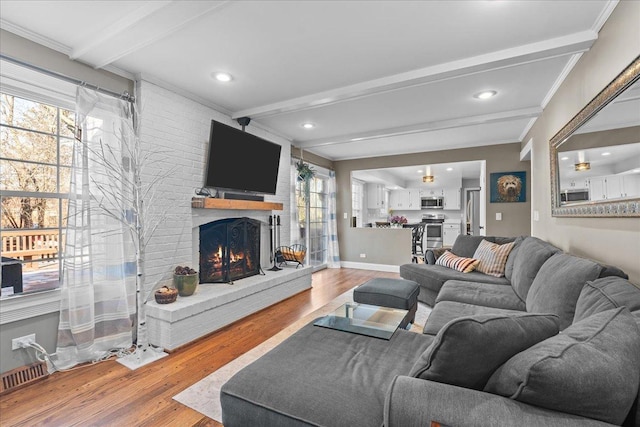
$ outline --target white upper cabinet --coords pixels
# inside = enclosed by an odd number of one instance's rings
[[[593,177],[589,179],[590,200],[595,201],[640,196],[640,175],[636,174],[628,175],[611,175],[599,177]]]
[[[455,188],[444,188],[444,210],[459,210],[461,207],[461,187]]]
[[[406,190],[394,190],[390,192],[389,204],[389,208],[395,210],[421,210],[420,190],[416,189],[408,189]]]
[[[380,184],[373,184],[370,183],[366,184],[367,196],[367,209],[385,209],[385,189],[384,185]]]

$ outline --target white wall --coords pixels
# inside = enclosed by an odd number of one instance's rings
[[[138,94],[140,101],[140,134],[142,149],[154,153],[154,159],[160,159],[159,169],[174,169],[170,176],[162,180],[153,208],[155,212],[167,211],[166,219],[159,227],[147,247],[146,260],[146,288],[151,289],[154,285],[168,281],[175,266],[187,264],[198,270],[198,253],[199,225],[222,218],[247,216],[263,221],[261,238],[262,244],[261,257],[263,269],[269,268],[269,234],[268,219],[271,211],[208,210],[191,208],[191,200],[196,190],[203,185],[210,128],[212,119],[239,128],[238,124],[227,115],[145,80],[138,83]],[[290,142],[249,124],[244,130],[282,146],[277,191],[275,196],[266,195],[264,200],[283,203],[285,209],[273,213],[281,216],[281,244],[289,244],[290,202]],[[247,163],[257,160],[250,158],[250,153],[238,153],[247,156]],[[146,174],[146,180],[152,179],[153,170]],[[249,165],[246,173],[252,173]]]

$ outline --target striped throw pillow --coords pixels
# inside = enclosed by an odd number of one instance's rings
[[[455,255],[448,250],[441,255],[436,260],[435,264],[450,268],[465,273],[473,271],[476,267],[478,263],[478,259],[461,257]]]
[[[479,260],[476,271],[489,275],[497,277],[502,277],[504,276],[507,259],[514,246],[515,242],[499,245],[486,240],[482,240],[479,245],[474,254],[474,258]]]

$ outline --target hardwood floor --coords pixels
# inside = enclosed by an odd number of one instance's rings
[[[398,273],[391,273],[352,269],[326,269],[313,274],[312,288],[247,317],[177,350],[159,361],[133,371],[112,360],[66,372],[56,372],[44,380],[0,397],[0,426],[221,426],[214,421],[172,399],[178,393],[269,338],[297,320],[322,306],[344,292],[374,277],[399,277]]]

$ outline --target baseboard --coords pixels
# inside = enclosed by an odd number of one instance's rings
[[[369,270],[377,271],[392,272],[399,273],[399,265],[389,265],[381,264],[365,263],[357,262],[341,261],[341,268],[349,268]]]

